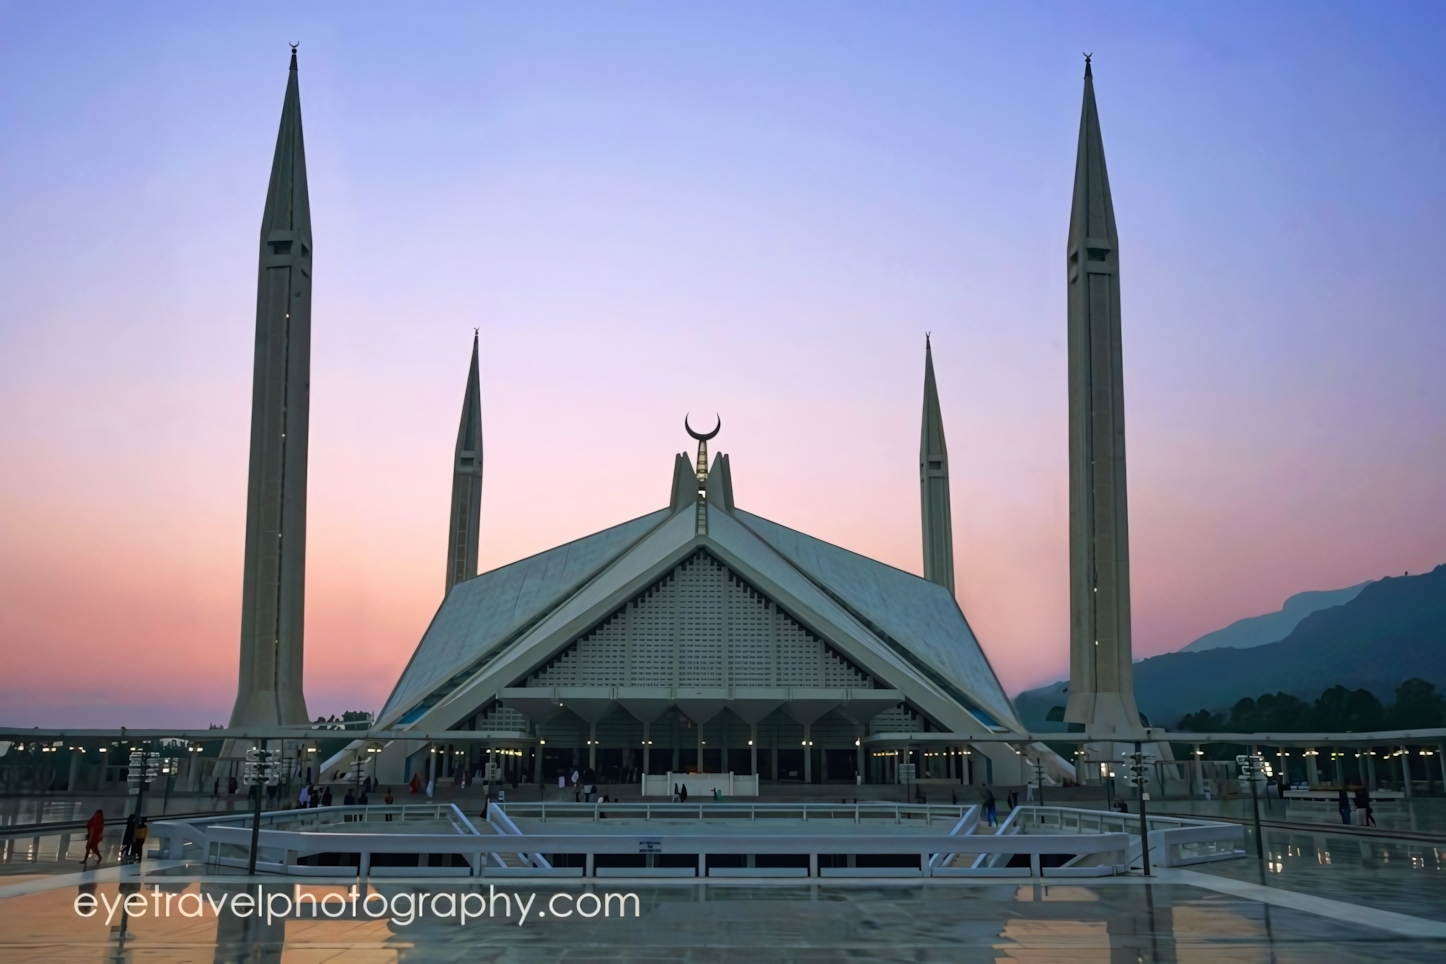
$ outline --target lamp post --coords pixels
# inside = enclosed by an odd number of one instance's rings
[[[1045,767],[1041,758],[1037,757],[1030,762],[1035,771],[1037,788],[1038,788],[1037,801],[1039,806],[1044,806],[1043,791],[1044,784],[1043,780]]]
[[[1140,817],[1140,831],[1143,875],[1150,876],[1148,829],[1147,824],[1145,784],[1148,779],[1148,772],[1155,758],[1142,752],[1141,742],[1136,741],[1133,753],[1122,753],[1126,760],[1127,775],[1126,780],[1136,786]]]
[[[160,754],[139,747],[130,752],[127,776],[127,784],[136,790],[137,797],[134,814],[138,816],[142,813],[145,789],[157,775],[160,761]]]
[[[1263,768],[1263,758],[1257,753],[1236,756],[1236,761],[1240,768],[1242,775],[1248,779],[1251,789],[1254,814],[1254,824],[1258,859],[1263,862],[1264,858],[1263,839],[1261,826],[1257,785],[1256,781]]]
[[[253,819],[248,868],[248,875],[255,875],[259,840],[259,823],[262,807],[262,786],[275,786],[279,781],[278,767],[273,761],[274,754],[266,748],[267,740],[263,738],[259,742],[259,746],[248,750],[243,768],[243,783],[249,788],[253,801]]]

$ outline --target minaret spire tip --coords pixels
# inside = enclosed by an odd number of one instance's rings
[[[299,43],[290,43],[289,45],[291,49],[290,70],[297,70],[297,48],[299,47]]]
[[[1085,59],[1085,79],[1092,79],[1092,71],[1091,67],[1092,53],[1084,53],[1083,55]]]

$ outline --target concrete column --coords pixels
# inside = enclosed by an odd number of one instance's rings
[[[1397,758],[1400,759],[1405,797],[1408,799],[1413,796],[1411,784],[1411,778],[1408,747],[1400,747],[1400,756]]]
[[[650,772],[649,768],[650,746],[651,739],[650,735],[651,723],[643,723],[643,759],[641,769],[642,775],[648,775]]]
[[[758,739],[757,724],[750,724],[750,743],[751,773],[756,777],[758,773],[758,749],[757,745]]]
[[[803,776],[805,784],[811,784],[812,780],[812,756],[811,723],[804,726],[803,750],[804,748],[804,765]]]
[[[857,728],[856,745],[856,768],[858,776],[858,782],[864,781],[865,767],[865,752],[862,746],[862,738],[865,733],[865,728],[861,726]]]
[[[1374,751],[1368,751],[1367,762],[1367,772],[1368,776],[1367,785],[1371,792],[1378,790],[1378,781],[1376,769],[1376,761]]]
[[[1337,786],[1342,787],[1345,785],[1344,772],[1344,768],[1341,756],[1333,752],[1332,756],[1333,766]]]
[[[69,771],[66,789],[68,792],[73,793],[77,791],[81,763],[84,755],[82,750],[77,749],[71,751]],[[60,859],[64,859],[63,852]]]
[[[596,766],[597,734],[596,729],[596,722],[589,724],[588,766],[595,770]]]
[[[541,787],[542,779],[542,756],[541,743],[533,749],[533,779],[534,783]]]
[[[1437,749],[1437,759],[1442,772],[1443,793],[1446,793],[1446,744],[1440,744]]]
[[[696,751],[697,767],[700,774],[706,772],[704,764],[704,752],[703,727],[700,723],[696,728],[696,739],[697,747]]]
[[[1320,783],[1317,765],[1317,752],[1315,747],[1308,747],[1305,755],[1307,774],[1307,780],[1309,785],[1316,786]]]
[[[103,790],[107,781],[109,762],[109,747],[103,745],[100,749],[100,758],[99,771],[96,783],[96,790]]]

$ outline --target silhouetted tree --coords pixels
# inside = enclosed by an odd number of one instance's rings
[[[1348,690],[1344,685],[1338,685],[1327,690],[1316,700],[1311,712],[1309,729],[1336,732],[1362,732],[1380,729],[1384,721],[1384,708],[1378,699],[1366,689]]]
[[[1394,703],[1385,711],[1385,726],[1391,729],[1419,729],[1446,725],[1446,700],[1438,693],[1435,685],[1419,678],[1412,678],[1401,684],[1397,689]]]

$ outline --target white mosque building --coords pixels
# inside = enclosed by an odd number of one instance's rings
[[[708,458],[708,443],[722,428],[699,434],[696,460],[677,454],[668,502],[657,511],[478,575],[483,458],[477,343],[475,338],[456,446],[444,599],[374,723],[381,731],[416,730],[420,739],[350,747],[321,766],[326,774],[362,761],[384,783],[441,780],[485,763],[501,767],[507,779],[549,781],[558,773],[591,768],[600,783],[627,783],[657,773],[728,774],[774,783],[893,783],[913,769],[913,777],[1018,785],[1041,773],[1056,783],[1075,778],[1075,766],[1028,738],[955,597],[948,458],[929,342],[926,338],[920,461],[922,578],[748,512],[735,504],[728,454]],[[305,726],[302,674],[312,241],[296,60],[293,54],[262,228],[240,676],[232,725]],[[1066,261],[1070,296],[1071,694],[1065,718],[1107,742],[1141,738],[1132,684],[1117,234],[1088,62]],[[1084,774],[1099,779],[1114,753],[1105,741]],[[455,744],[435,736],[458,731]]]
[[[376,756],[376,776],[383,782],[444,780],[492,761],[508,780],[552,781],[558,772],[593,769],[601,783],[635,782],[646,773],[733,773],[781,783],[896,782],[901,762],[914,762],[917,777],[1024,783],[1020,753],[997,737],[1025,732],[953,594],[947,460],[930,349],[927,345],[920,463],[925,545],[936,547],[934,579],[922,578],[749,513],[735,504],[729,455],[708,456],[708,443],[722,427],[698,439],[697,459],[676,455],[669,503],[651,513],[480,575],[475,574],[482,449],[475,340],[457,445],[446,596],[375,722],[380,729],[468,730],[457,744],[393,741]],[[958,745],[909,750],[909,733],[957,733]],[[349,765],[360,745],[323,768]],[[1044,749],[1057,777],[1068,765]],[[969,734],[993,741],[970,746]]]

